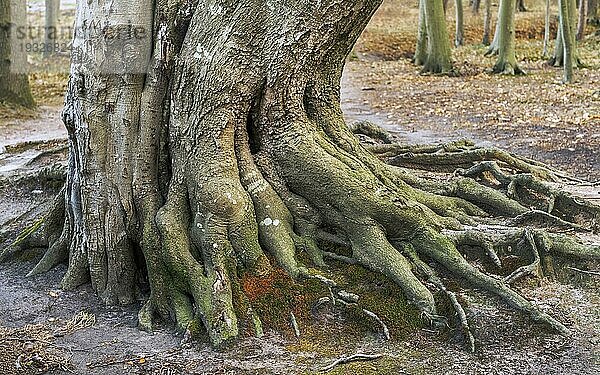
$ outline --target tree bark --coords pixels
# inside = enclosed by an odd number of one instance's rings
[[[498,43],[498,59],[493,68],[493,73],[507,74],[511,75],[524,74],[517,64],[515,52],[515,41],[514,18],[515,9],[514,8],[515,3],[514,0],[501,0],[499,12],[499,23],[497,45]]]
[[[27,107],[34,107],[35,103],[30,89],[28,77],[26,73],[27,62],[26,58],[26,54],[24,50],[25,42],[17,32],[16,26],[26,27],[26,3],[21,0],[8,0],[0,2],[0,101],[10,102]]]
[[[479,14],[480,4],[481,4],[481,0],[475,0],[471,2],[471,6],[472,12],[474,15]]]
[[[516,0],[516,6],[518,11],[521,12],[526,12],[527,10],[527,9],[525,5],[524,0]]]
[[[45,34],[43,54],[45,58],[55,53],[58,47],[55,45],[57,41],[59,29],[58,28],[58,23],[60,12],[60,0],[45,0]]]
[[[598,21],[598,0],[588,0],[587,7],[587,20],[591,22]]]

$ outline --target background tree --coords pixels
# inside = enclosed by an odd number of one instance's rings
[[[563,54],[563,67],[564,69],[563,82],[568,83],[572,82],[573,78],[573,72],[574,60],[576,59],[575,52],[575,46],[576,42],[574,18],[571,12],[575,12],[575,5],[574,0],[559,0],[559,18],[562,44]]]
[[[493,72],[497,73],[513,75],[518,74],[525,74],[517,64],[515,52],[515,31],[514,26],[515,2],[512,0],[501,0],[500,5],[498,19],[498,23],[495,36],[491,46],[486,55],[490,55],[495,53],[497,48],[498,59],[493,68]]]
[[[544,33],[542,58],[547,60],[548,56],[548,49],[550,37],[550,15],[551,13],[550,0],[545,0],[545,22]]]
[[[484,3],[484,18],[483,31],[482,44],[485,45],[490,45],[491,22],[491,0],[485,0]]]
[[[563,11],[563,6],[559,3],[559,25],[556,38],[554,53],[549,62],[550,65],[558,67],[564,67],[565,63],[565,39],[569,40],[569,48],[571,57],[570,66],[579,66],[581,63],[577,53],[575,34],[576,34],[577,10],[575,0],[567,0],[564,5],[566,7]],[[569,37],[565,38],[564,31],[566,29],[570,30]]]
[[[587,5],[587,18],[589,22],[598,22],[598,0],[588,0]]]
[[[59,28],[58,27],[58,21],[60,14],[60,0],[45,0],[45,38],[44,42],[45,46],[43,54],[45,58],[53,54],[55,50],[54,45],[57,41]],[[47,47],[52,46],[52,49]]]
[[[340,81],[346,59],[381,0],[284,1],[266,5],[253,1],[199,1],[157,0],[132,7],[130,0],[114,0],[108,8],[97,2],[78,2],[76,26],[100,23],[103,29],[76,33],[64,118],[69,135],[69,163],[64,191],[41,227],[50,247],[30,274],[38,274],[62,262],[69,263],[61,285],[68,290],[88,282],[106,304],[127,304],[137,300],[139,279],[149,282],[150,294],[138,317],[141,326],[150,330],[158,317],[175,323],[180,330],[204,326],[213,345],[222,346],[243,333],[261,334],[261,325],[240,280],[247,277],[264,278],[278,266],[297,282],[319,281],[332,302],[356,303],[356,297],[326,276],[325,257],[363,266],[394,281],[430,323],[444,324],[431,289],[440,291],[454,309],[470,350],[475,346],[463,307],[431,266],[432,261],[477,288],[496,294],[510,305],[565,335],[569,329],[510,288],[511,282],[539,271],[539,254],[563,254],[593,258],[600,257],[600,248],[579,243],[575,238],[520,224],[540,218],[573,229],[597,230],[599,208],[543,182],[563,180],[564,175],[544,165],[495,149],[478,148],[468,142],[412,147],[392,143],[365,148],[346,125],[340,106]],[[489,275],[469,263],[458,249],[477,248],[498,267],[502,266],[498,254],[508,248],[530,253],[537,260],[502,278]],[[421,177],[415,168],[447,173],[445,178]],[[325,252],[317,245],[319,237],[334,248]],[[441,0],[427,11],[443,14]],[[127,37],[132,26],[141,31],[136,38]]]
[[[455,7],[456,15],[455,13],[456,22],[455,39],[454,44],[456,47],[464,45],[464,30],[463,7],[462,0],[455,0]]]
[[[27,64],[25,51],[21,47],[25,46],[26,40],[17,40],[16,26],[26,26],[26,5],[25,1],[19,0],[2,0],[0,3],[0,101],[10,102],[29,107],[35,106],[34,100],[31,92],[27,75],[22,70]]]
[[[442,0],[422,0],[420,3],[419,29],[415,59],[415,63],[423,66],[422,72],[431,73],[447,73],[452,70],[451,51],[450,43],[445,20],[443,5]]]

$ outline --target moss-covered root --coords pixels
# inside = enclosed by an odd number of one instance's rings
[[[350,125],[350,130],[355,134],[361,134],[382,142],[385,144],[390,144],[393,142],[393,138],[389,132],[378,125],[368,121],[359,121]]]
[[[422,313],[430,320],[436,319],[437,315],[434,298],[430,291],[423,285],[413,273],[409,261],[392,246],[388,241],[384,233],[377,225],[349,224],[350,228],[347,232],[352,246],[354,259],[367,268],[385,275],[401,287],[408,300],[415,304]]]
[[[533,320],[546,324],[561,334],[566,335],[571,333],[564,325],[544,312],[540,311],[537,307],[514,291],[503,281],[490,276],[483,273],[466,261],[449,239],[444,236],[429,230],[426,230],[411,242],[417,252],[434,260],[446,268],[456,276],[461,277],[477,287],[495,294],[501,298],[514,308],[525,312],[531,316]]]
[[[443,282],[432,268],[427,264],[421,260],[412,245],[402,244],[400,246],[401,251],[407,254],[409,258],[419,273],[424,276],[427,280],[446,295],[450,302],[458,318],[466,340],[468,344],[468,348],[470,352],[475,352],[475,340],[470,328],[465,311],[459,302],[455,293],[447,289]]]

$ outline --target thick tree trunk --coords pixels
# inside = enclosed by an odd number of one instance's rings
[[[55,45],[57,41],[59,29],[58,28],[58,22],[60,11],[60,0],[45,0],[45,35],[43,53],[44,57],[47,57],[55,53],[58,47]]]
[[[456,22],[455,39],[454,43],[456,47],[464,45],[464,28],[463,9],[462,0],[455,0],[456,16]]]
[[[26,3],[22,0],[3,0],[0,4],[0,101],[15,103],[27,107],[31,107],[35,106],[34,100],[32,96],[26,71],[27,63],[24,48],[26,41],[21,39],[21,35],[17,33],[17,26],[26,27]]]
[[[422,73],[448,73],[452,71],[451,50],[443,9],[443,4],[441,0],[422,0],[420,3],[420,20],[415,61],[419,65],[423,65]],[[423,51],[426,47],[426,52],[423,58]]]
[[[515,9],[514,8],[515,3],[514,0],[501,0],[499,12],[499,22],[498,37],[497,41],[498,45],[498,59],[493,68],[494,73],[508,74],[511,75],[524,73],[519,67],[516,60],[515,49],[515,41],[514,18]]]
[[[482,44],[485,45],[490,45],[491,22],[491,0],[485,0],[484,5],[485,3],[485,7],[483,31]]]
[[[31,274],[41,273],[66,260],[69,264],[61,286],[70,289],[87,282],[107,304],[127,304],[136,300],[140,279],[149,281],[150,294],[138,317],[141,326],[149,330],[158,316],[194,333],[199,326],[204,326],[213,345],[221,346],[243,333],[262,334],[261,322],[240,284],[240,277],[266,277],[276,265],[297,281],[311,279],[322,283],[332,302],[357,303],[354,297],[314,269],[324,267],[324,255],[359,265],[392,279],[429,322],[440,321],[432,291],[425,285],[434,285],[451,300],[472,351],[475,345],[461,305],[422,257],[438,262],[455,275],[506,300],[509,304],[564,334],[569,330],[511,289],[509,283],[529,272],[523,267],[503,280],[485,274],[467,262],[456,247],[461,244],[478,245],[500,266],[493,244],[520,247],[591,257],[600,257],[600,248],[587,247],[568,237],[527,229],[509,228],[506,234],[473,233],[464,226],[518,219],[536,212],[517,201],[520,186],[554,199],[546,217],[566,223],[582,216],[586,223],[595,223],[599,212],[533,178],[559,179],[557,172],[498,150],[478,149],[462,143],[413,149],[390,158],[393,166],[435,158],[426,164],[442,168],[450,151],[450,159],[473,166],[460,175],[490,173],[503,185],[500,192],[467,176],[439,183],[383,163],[360,143],[345,124],[340,106],[340,81],[345,60],[381,0],[308,1],[273,3],[203,0],[197,3],[184,0],[147,1],[134,8],[129,0],[114,0],[109,8],[94,2],[78,2],[76,26],[100,24],[101,30],[79,27],[73,44],[74,56],[63,118],[69,133],[69,163],[64,199],[44,224],[50,246]],[[351,256],[323,252],[316,244],[319,236],[346,248]],[[490,157],[522,172],[518,178],[506,174],[494,163],[478,163]],[[450,43],[446,33],[427,28],[429,53],[439,37]],[[426,9],[444,28],[442,1]],[[131,27],[148,31],[130,39]],[[55,236],[57,223],[62,225],[61,236]],[[434,53],[436,67],[444,65]],[[396,144],[385,153],[404,147]]]

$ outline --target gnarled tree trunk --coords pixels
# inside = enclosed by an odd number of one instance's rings
[[[95,2],[78,2],[77,25],[102,23],[102,35],[125,35],[121,38],[100,38],[90,29],[75,36],[74,56],[64,115],[70,142],[69,165],[64,199],[45,223],[50,247],[31,274],[46,271],[61,261],[69,261],[62,287],[71,289],[88,281],[104,302],[126,304],[135,300],[139,277],[148,279],[151,294],[139,314],[140,326],[150,329],[157,316],[175,323],[182,331],[193,325],[204,325],[213,344],[220,347],[244,332],[262,333],[259,320],[238,281],[243,274],[266,275],[278,266],[295,280],[318,279],[328,287],[332,300],[349,298],[334,282],[317,273],[326,256],[354,263],[385,275],[400,286],[409,300],[431,321],[440,321],[433,295],[426,285],[433,285],[446,294],[456,310],[472,350],[474,342],[462,307],[423,258],[440,263],[449,271],[478,287],[499,295],[511,305],[565,334],[569,330],[511,289],[509,283],[536,270],[536,266],[522,267],[504,279],[490,276],[468,263],[458,250],[459,245],[480,246],[497,265],[496,245],[598,258],[600,248],[585,246],[568,237],[539,230],[506,227],[504,234],[469,231],[476,223],[519,222],[534,214],[580,228],[571,222],[581,218],[592,224],[600,211],[536,180],[534,176],[550,179],[559,178],[558,172],[498,150],[478,149],[467,143],[412,148],[391,144],[367,150],[345,125],[340,106],[340,81],[345,59],[381,0],[259,2],[203,0],[160,0],[132,7],[130,1],[116,0],[106,7]],[[461,177],[440,182],[421,178],[404,168],[407,164],[454,170],[459,166],[474,166],[457,172]],[[524,189],[555,198],[546,213],[529,209],[535,202],[519,200]],[[317,236],[345,246],[351,256],[323,252],[317,245]],[[470,178],[490,173],[499,181],[500,190]],[[132,26],[152,31],[132,40],[126,37]],[[497,165],[527,172],[516,176],[506,175]],[[441,1],[436,1],[435,14],[443,15]],[[61,236],[54,235],[58,223],[62,225]],[[489,158],[502,162],[478,163]]]
[[[26,5],[25,1],[19,0],[3,0],[0,4],[0,101],[15,103],[27,107],[34,107],[35,103],[30,89],[28,77],[26,73],[26,54],[24,49],[27,41],[22,39],[17,32],[17,27],[26,27]]]

